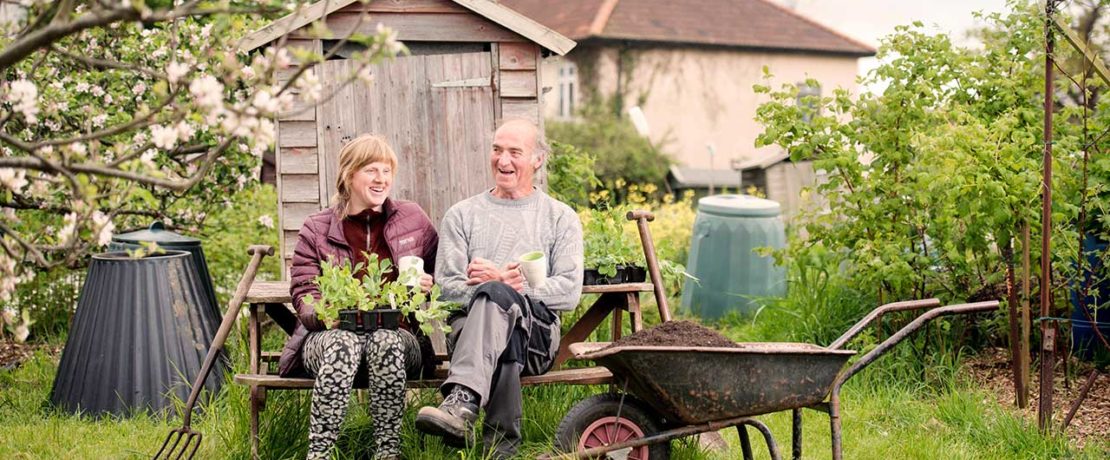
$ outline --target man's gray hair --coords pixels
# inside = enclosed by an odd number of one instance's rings
[[[523,122],[534,128],[536,133],[536,138],[535,151],[545,158],[551,150],[544,132],[538,125],[529,119],[519,117],[505,118],[498,124],[497,129],[499,129],[507,124],[517,122]]]

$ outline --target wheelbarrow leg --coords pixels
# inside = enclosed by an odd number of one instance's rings
[[[747,427],[745,424],[741,424],[736,427],[739,437],[744,460],[753,460],[753,454],[751,444],[747,431]]]
[[[802,409],[792,409],[792,458],[795,460],[801,460],[802,456]]]
[[[833,460],[842,460],[841,429],[839,391],[839,387],[834,387],[831,393],[830,399],[828,407],[828,412],[830,420],[830,430],[832,454]]]
[[[753,459],[750,441],[747,433],[746,426],[749,425],[756,428],[763,436],[768,449],[769,455],[772,460],[781,460],[777,445],[770,431],[765,424],[756,419],[747,419],[737,426],[740,436],[743,453],[745,460],[749,460]]]

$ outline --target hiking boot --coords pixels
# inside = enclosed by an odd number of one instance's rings
[[[453,447],[465,447],[467,435],[471,432],[471,426],[478,417],[479,407],[479,396],[469,389],[461,385],[454,385],[442,403],[437,407],[424,407],[419,410],[415,423],[418,430],[428,434],[442,437],[445,443]]]

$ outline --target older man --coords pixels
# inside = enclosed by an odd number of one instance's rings
[[[465,304],[464,314],[450,321],[453,331],[447,340],[452,355],[448,377],[440,390],[446,397],[439,407],[425,407],[420,410],[415,425],[422,431],[443,437],[449,445],[462,445],[482,406],[486,411],[482,436],[486,448],[495,457],[511,456],[519,445],[522,408],[520,376],[546,373],[552,364],[560,342],[560,322],[557,312],[572,310],[579,300],[582,283],[583,246],[581,224],[574,210],[534,187],[534,176],[544,162],[547,149],[542,133],[531,121],[509,120],[496,130],[490,154],[490,165],[495,187],[452,206],[442,220],[435,278],[443,286],[443,298]],[[531,286],[523,277],[517,261],[522,254],[540,250],[547,258],[548,277],[541,287]]]

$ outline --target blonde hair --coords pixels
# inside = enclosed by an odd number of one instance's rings
[[[352,140],[342,147],[339,156],[338,176],[336,180],[336,193],[331,200],[338,214],[341,219],[347,217],[347,209],[350,198],[350,190],[349,185],[355,173],[367,165],[376,162],[388,163],[396,175],[397,163],[397,156],[386,140],[381,136],[369,134],[364,134]]]

